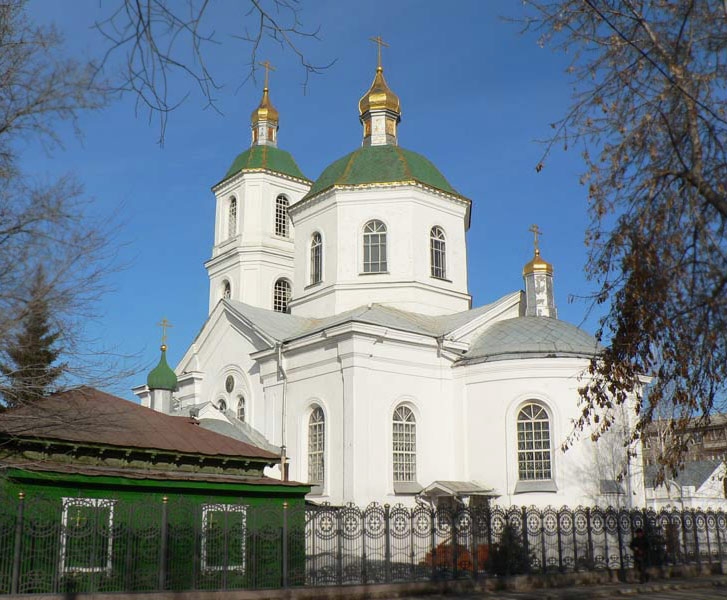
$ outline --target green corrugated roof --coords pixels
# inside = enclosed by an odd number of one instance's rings
[[[338,185],[353,185],[377,183],[409,182],[413,181],[455,195],[459,195],[434,165],[427,159],[421,155],[397,146],[383,145],[363,147],[332,163],[315,182],[304,199],[315,195],[331,187]]]
[[[241,171],[264,169],[301,179],[307,179],[300,170],[292,156],[289,152],[271,146],[261,145],[257,145],[251,147],[236,157],[222,181]]]

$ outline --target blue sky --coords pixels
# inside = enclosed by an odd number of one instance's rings
[[[386,79],[403,103],[398,143],[429,158],[459,192],[473,200],[472,224],[468,235],[470,292],[476,307],[522,287],[521,268],[532,257],[531,223],[542,228],[542,253],[555,267],[556,299],[560,317],[594,332],[595,317],[586,318],[588,302],[569,302],[570,295],[583,295],[593,288],[582,275],[587,253],[583,241],[587,218],[586,189],[577,182],[583,169],[579,148],[556,149],[540,174],[535,171],[551,126],[568,109],[572,87],[565,74],[568,57],[538,45],[536,34],[520,35],[518,26],[500,18],[522,14],[517,0],[368,0],[302,0],[300,17],[306,27],[320,29],[320,41],[304,40],[300,47],[315,62],[337,61],[324,74],[313,76],[303,94],[304,75],[294,54],[266,41],[260,51],[259,60],[267,58],[278,68],[271,76],[271,99],[280,113],[279,146],[292,153],[305,175],[314,180],[328,164],[359,146],[362,139],[356,104],[371,83],[376,65],[376,46],[368,38],[379,34],[390,44],[383,56]],[[84,185],[97,217],[114,220],[122,271],[109,275],[112,290],[104,296],[97,321],[89,322],[87,334],[120,355],[134,355],[139,374],[114,383],[108,390],[131,400],[130,386],[142,383],[158,359],[160,329],[156,325],[164,316],[174,324],[168,337],[170,363],[175,365],[206,320],[208,304],[208,280],[202,263],[211,256],[215,199],[209,188],[220,180],[237,154],[249,146],[249,115],[260,99],[263,78],[240,85],[249,71],[249,46],[235,37],[246,24],[244,2],[215,1],[206,25],[219,43],[207,47],[207,65],[223,86],[216,94],[218,113],[205,107],[205,99],[193,93],[170,117],[163,149],[158,144],[159,126],[144,113],[136,114],[133,96],[122,96],[104,110],[81,116],[81,140],[63,128],[64,147],[41,152],[30,145],[23,166],[43,176],[73,171]],[[68,52],[99,56],[105,45],[91,25],[108,13],[113,0],[32,1],[30,15],[39,22],[54,22],[67,38]],[[193,84],[181,80],[175,91],[181,95]]]

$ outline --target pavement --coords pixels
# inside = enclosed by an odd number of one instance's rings
[[[398,597],[397,600],[450,600],[454,599],[467,600],[571,600],[618,599],[631,597],[655,600],[727,600],[727,575],[710,576],[682,579],[670,579],[651,581],[643,584],[623,583],[534,590],[519,592],[471,592],[404,597]]]

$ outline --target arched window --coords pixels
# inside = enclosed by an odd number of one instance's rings
[[[223,283],[222,297],[225,299],[230,299],[231,297],[231,286],[229,281],[225,280]]]
[[[365,225],[363,233],[363,273],[379,273],[387,271],[387,229],[383,222],[376,220],[372,220]]]
[[[446,243],[444,231],[441,227],[435,226],[430,230],[430,250],[431,272],[431,276],[437,278],[446,279]]]
[[[227,410],[227,404],[225,400],[223,399],[219,399],[218,402],[217,406],[219,410],[223,412]]]
[[[237,411],[237,417],[240,421],[245,422],[245,418],[246,416],[245,411],[246,409],[244,396],[238,396]]]
[[[325,439],[325,419],[323,411],[320,406],[315,406],[310,415],[308,425],[308,482],[317,486],[322,486],[324,479],[324,461]]]
[[[398,405],[393,414],[393,430],[392,434],[393,456],[393,482],[416,482],[416,420],[413,412],[407,405]]]
[[[275,212],[275,234],[282,237],[288,237],[289,233],[288,209],[289,203],[288,198],[284,195],[280,194],[276,199]]]
[[[551,453],[550,424],[548,414],[543,406],[533,403],[528,403],[519,411],[517,419],[518,465],[519,479],[525,481],[552,480]]]
[[[237,202],[235,197],[231,197],[229,201],[228,208],[228,238],[234,237],[237,233]]]
[[[320,233],[315,232],[311,238],[310,259],[310,285],[318,283],[322,280],[322,238]]]
[[[278,312],[287,313],[288,311],[288,307],[291,297],[291,285],[286,279],[278,279],[274,284],[273,307],[274,311]]]

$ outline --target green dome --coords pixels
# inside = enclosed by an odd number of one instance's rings
[[[150,390],[167,390],[174,391],[177,387],[177,376],[169,366],[166,359],[166,346],[161,346],[161,356],[158,364],[149,374],[147,378],[147,384]]]
[[[262,145],[256,145],[251,147],[236,157],[222,181],[242,171],[253,170],[266,170],[301,179],[307,180],[300,170],[290,153],[272,146]]]
[[[326,168],[313,185],[304,199],[308,198],[335,186],[346,186],[381,183],[408,183],[415,182],[451,194],[459,196],[458,192],[452,187],[441,173],[428,159],[417,153],[392,145],[383,145],[379,146],[365,146],[336,161]]]

